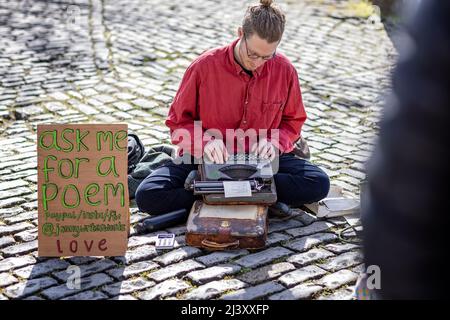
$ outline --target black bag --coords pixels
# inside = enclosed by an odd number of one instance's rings
[[[151,147],[150,147],[140,159],[137,164],[132,167],[128,174],[128,186],[130,199],[134,199],[136,191],[142,181],[157,168],[172,160],[172,156],[171,155],[175,153],[173,146],[163,144]],[[130,164],[129,167],[130,170]]]
[[[128,174],[132,172],[135,168],[144,155],[145,153],[145,148],[143,144],[137,135],[129,132],[128,137]]]
[[[307,160],[311,159],[311,155],[309,147],[306,141],[303,136],[300,136],[294,143],[294,149],[290,152],[300,158]]]

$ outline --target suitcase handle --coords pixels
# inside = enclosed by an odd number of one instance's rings
[[[239,240],[233,241],[235,242],[225,243],[219,243],[211,241],[205,239],[201,241],[202,245],[208,248],[219,249],[225,249],[233,247],[238,247],[239,245]]]

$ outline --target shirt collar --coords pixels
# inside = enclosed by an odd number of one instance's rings
[[[235,47],[239,41],[239,38],[235,40],[229,45],[228,50],[228,58],[229,62],[233,68],[234,71],[235,69],[236,74],[240,74],[241,72],[245,72],[241,66],[235,61],[234,55],[234,51]],[[262,66],[259,67],[254,71],[251,72],[258,74],[256,75],[260,76],[263,69],[267,62],[262,65]]]

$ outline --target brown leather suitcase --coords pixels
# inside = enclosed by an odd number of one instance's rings
[[[187,222],[186,243],[191,246],[204,248],[212,250],[253,249],[259,249],[265,247],[267,236],[267,206],[257,205],[208,205],[202,201],[196,200],[192,208]]]

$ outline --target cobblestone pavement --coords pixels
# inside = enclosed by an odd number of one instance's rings
[[[37,216],[36,125],[41,123],[104,122],[124,121],[141,136],[146,147],[170,140],[164,119],[185,69],[203,50],[229,43],[233,39],[246,7],[245,2],[212,0],[204,1],[115,0],[36,1],[0,0],[0,299],[320,299],[349,299],[358,274],[362,269],[360,247],[342,241],[336,234],[348,225],[345,219],[338,218],[321,222],[308,212],[288,221],[270,220],[269,246],[264,250],[250,252],[246,250],[212,253],[186,246],[184,240],[185,226],[165,230],[177,234],[177,244],[173,250],[155,251],[155,234],[131,235],[126,256],[118,258],[85,257],[53,259],[37,258]],[[364,163],[370,154],[377,131],[377,122],[381,114],[382,95],[390,86],[389,78],[396,52],[382,25],[374,19],[366,19],[346,1],[283,1],[289,20],[281,48],[298,69],[309,119],[304,126],[304,135],[312,148],[312,160],[322,166],[330,176],[333,184],[342,186],[348,195],[359,196],[359,182],[364,178]],[[80,291],[66,288],[67,266],[80,264],[83,278]],[[133,208],[131,222],[135,223],[148,216]]]

